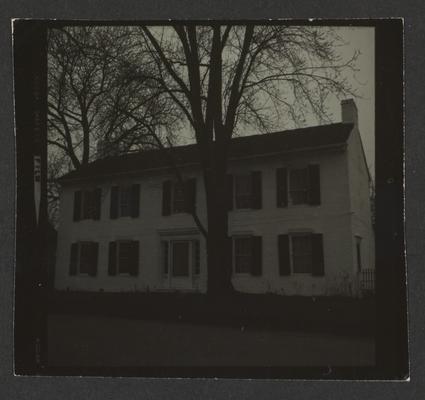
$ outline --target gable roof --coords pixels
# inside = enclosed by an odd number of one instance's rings
[[[332,124],[254,135],[232,138],[229,155],[230,159],[239,159],[247,157],[267,155],[302,150],[314,149],[345,144],[353,128],[353,123],[336,123]],[[121,174],[140,172],[153,169],[170,168],[169,161],[162,150],[148,150],[140,152],[102,158],[92,162],[74,171],[68,173],[59,178],[60,183],[83,180],[89,180]],[[200,158],[195,144],[173,147],[172,153],[175,162],[180,165],[199,164]]]

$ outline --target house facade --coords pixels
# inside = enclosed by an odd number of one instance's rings
[[[370,203],[370,179],[358,128],[357,108],[351,99],[342,102],[342,123],[266,134],[241,137],[232,140],[228,171],[229,193],[229,235],[232,239],[232,282],[235,289],[242,292],[310,296],[361,296],[364,272],[374,270],[374,239]],[[55,278],[55,288],[59,290],[112,291],[207,291],[206,242],[196,225],[190,212],[194,208],[201,221],[206,225],[205,191],[196,148],[190,145],[173,148],[173,155],[182,173],[184,184],[175,178],[175,172],[161,152],[155,150],[98,160],[61,178],[60,212]]]

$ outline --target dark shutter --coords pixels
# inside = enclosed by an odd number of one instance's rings
[[[138,275],[139,265],[139,242],[137,241],[132,241],[131,248],[131,262],[130,275],[132,276],[136,276]]]
[[[74,194],[74,200],[73,219],[74,221],[78,221],[81,219],[82,201],[82,192],[80,191],[75,191]]]
[[[108,267],[108,275],[113,276],[117,275],[117,243],[115,242],[110,242],[109,245]]]
[[[162,214],[163,216],[167,216],[171,214],[171,182],[172,181],[168,180],[163,182],[162,201]]]
[[[288,205],[288,198],[287,175],[287,169],[285,168],[278,168],[276,171],[276,191],[277,207],[287,207]]]
[[[97,242],[93,242],[91,243],[90,244],[91,255],[90,260],[90,268],[89,275],[91,276],[95,276],[97,275],[98,255],[98,249],[99,247]]]
[[[251,238],[252,242],[252,255],[251,274],[254,276],[261,276],[262,272],[262,237],[260,236],[254,236]]]
[[[309,168],[309,204],[312,205],[319,205],[321,204],[320,181],[320,169],[319,165],[310,165]]]
[[[323,240],[323,234],[312,234],[312,255],[313,261],[312,276],[324,276],[324,263]]]
[[[162,241],[161,244],[162,244],[161,248],[162,254],[162,270],[163,274],[167,275],[169,271],[169,263],[168,265],[169,259],[169,242],[167,241]]]
[[[140,195],[140,185],[138,184],[133,184],[131,190],[131,217],[135,218],[139,217],[139,213]]]
[[[71,246],[70,256],[70,260],[69,275],[73,276],[77,274],[78,260],[78,243],[72,243]]]
[[[235,269],[233,257],[233,237],[228,237],[227,245],[228,249],[228,258],[230,266],[230,271],[234,271]]]
[[[117,186],[112,186],[111,189],[110,209],[110,218],[112,219],[116,219],[118,216],[118,205],[119,187]]]
[[[94,212],[93,219],[98,220],[100,219],[101,215],[101,196],[102,192],[101,188],[96,188],[94,191]]]
[[[252,200],[251,207],[254,209],[261,209],[262,207],[262,175],[261,171],[254,171],[251,173],[252,183]]]
[[[285,234],[281,234],[283,235],[278,235],[278,253],[279,271],[279,275],[282,276],[290,275],[290,263],[289,240],[289,236]]]
[[[196,206],[196,178],[192,178],[188,180],[187,180],[184,185],[185,207],[185,211],[189,213],[191,213],[195,212]]]
[[[227,174],[226,177],[226,182],[227,196],[227,200],[228,210],[232,210],[233,208],[233,199],[234,195],[233,182],[233,177],[231,174]]]

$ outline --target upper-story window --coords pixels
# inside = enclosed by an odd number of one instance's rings
[[[97,188],[92,190],[79,190],[74,192],[74,201],[73,220],[77,221],[89,219],[98,220],[100,219],[101,207],[101,188]]]
[[[167,180],[163,182],[162,191],[162,215],[166,216],[171,214],[184,213],[192,213],[196,208],[196,178],[192,178],[187,180],[183,183],[176,181]]]
[[[288,205],[301,205],[305,204],[312,205],[321,205],[320,169],[319,165],[309,165],[308,167],[302,168],[293,168],[289,169],[285,168],[278,168],[276,171],[276,191],[277,207],[287,207]]]
[[[301,169],[291,169],[289,172],[289,193],[291,204],[295,205],[302,204],[308,204],[309,200],[309,173],[308,168],[303,168]]]
[[[235,176],[235,207],[238,209],[251,208],[252,202],[252,179],[251,175],[246,174],[244,175],[239,175]]]
[[[172,209],[173,213],[182,213],[186,211],[185,194],[185,190],[184,185],[183,185],[179,182],[174,182],[173,184],[172,197]]]
[[[131,216],[132,196],[132,186],[124,186],[119,188],[119,216],[123,217],[126,216]]]
[[[133,185],[113,186],[111,189],[110,217],[110,218],[115,219],[119,217],[131,217],[135,218],[139,216],[140,190],[140,184],[131,184]]]
[[[228,193],[229,197],[228,202],[228,208],[233,210],[233,206],[237,209],[262,209],[262,175],[261,171],[253,171],[249,173],[239,174],[233,176],[228,174]]]

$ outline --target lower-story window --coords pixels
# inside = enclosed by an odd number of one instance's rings
[[[108,272],[109,275],[113,276],[118,274],[123,275],[137,276],[139,267],[139,241],[123,240],[118,241],[114,241],[109,243],[109,249]]]
[[[250,274],[256,276],[262,275],[262,236],[244,236],[242,237],[237,237],[233,238],[233,261],[235,274]]]
[[[324,276],[323,235],[318,233],[292,233],[290,234],[283,234],[278,236],[279,270],[280,275],[289,275],[292,273],[310,274],[314,276]]]
[[[69,275],[86,275],[95,276],[97,272],[98,254],[98,243],[94,242],[85,242],[80,242],[72,243],[71,248],[70,260],[70,264]]]
[[[312,273],[313,268],[312,247],[312,235],[308,234],[309,235],[291,235],[292,253],[292,264],[294,273]]]
[[[161,240],[161,264],[162,274],[165,276],[169,276],[178,278],[189,277],[193,275],[199,275],[200,271],[200,245],[198,239],[191,240],[191,239],[181,239],[177,240]]]

